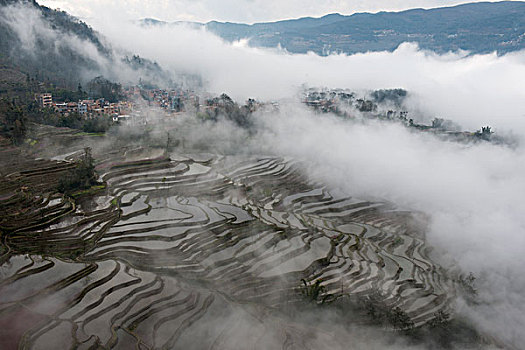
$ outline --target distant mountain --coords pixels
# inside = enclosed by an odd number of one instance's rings
[[[393,50],[404,42],[417,42],[421,48],[432,50],[439,53],[461,49],[476,53],[486,53],[495,51],[502,53],[525,49],[525,2],[514,1],[493,2],[463,4],[458,6],[430,9],[415,9],[401,12],[359,13],[349,16],[332,14],[319,18],[304,18],[267,23],[248,24],[226,23],[213,21],[205,24],[192,23],[197,26],[204,26],[212,32],[229,41],[250,38],[250,45],[262,47],[275,47],[280,44],[284,48],[293,53],[302,53],[313,51],[319,54],[327,54],[333,52],[355,53],[359,52]],[[152,25],[163,23],[148,18],[145,23]]]

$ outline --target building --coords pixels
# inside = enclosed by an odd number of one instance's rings
[[[113,116],[112,118],[114,122],[117,122],[126,125],[133,125],[134,121],[133,117],[130,115],[119,115],[117,116]]]
[[[78,112],[78,103],[74,102],[71,102],[67,103],[67,113],[69,113],[69,114]]]
[[[52,94],[48,93],[44,93],[39,96],[39,102],[41,107],[44,108],[48,107],[52,107],[53,103],[52,96]]]
[[[88,106],[87,104],[80,101],[78,104],[78,113],[82,115],[84,115],[88,113]]]
[[[60,113],[65,113],[67,110],[67,104],[65,103],[56,103],[55,106],[55,110]]]

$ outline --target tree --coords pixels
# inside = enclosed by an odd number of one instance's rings
[[[443,126],[444,120],[440,118],[434,118],[432,121],[432,128],[437,129],[441,129]]]
[[[3,99],[0,102],[0,132],[10,139],[14,145],[19,145],[24,141],[27,129],[26,126],[26,115],[20,107],[16,105],[14,101],[10,101]]]
[[[480,131],[479,130],[476,132],[476,136],[486,141],[489,141],[493,132],[490,126],[484,126],[486,127],[482,127]]]
[[[396,308],[391,309],[387,315],[389,323],[395,328],[393,329],[402,330],[408,330],[414,327],[414,323],[408,315],[402,310],[398,307],[394,307]]]
[[[68,194],[75,191],[91,188],[92,186],[97,184],[97,176],[95,170],[94,161],[92,157],[90,147],[85,147],[83,155],[77,163],[75,168],[67,172],[59,181],[58,189],[60,192]]]
[[[88,87],[90,92],[93,96],[91,97],[101,97],[110,102],[117,102],[121,98],[122,88],[120,84],[112,82],[100,76],[95,78],[88,83]]]

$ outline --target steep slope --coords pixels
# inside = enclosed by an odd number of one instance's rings
[[[4,1],[0,10],[0,45],[1,59],[4,64],[20,70],[40,80],[48,80],[63,86],[75,87],[82,79],[83,72],[100,70],[100,62],[96,61],[97,56],[101,59],[109,59],[109,50],[102,45],[94,31],[84,23],[75,19],[64,12],[55,11],[39,5],[33,1]],[[85,55],[82,49],[86,49],[93,49],[92,57]]]
[[[101,75],[113,81],[123,82],[142,79],[164,84],[170,83],[170,75],[165,72],[155,63],[124,51],[117,51],[105,42],[103,38],[88,25],[63,11],[52,10],[33,1],[1,0],[0,5],[0,66],[5,74],[0,75],[0,81],[8,85],[12,83],[6,73],[15,71],[41,82],[48,82],[75,90],[80,82],[84,83]],[[23,84],[15,83],[18,88],[23,89]]]

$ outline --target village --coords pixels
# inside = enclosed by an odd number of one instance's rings
[[[108,117],[114,122],[131,122],[135,123],[139,122],[144,123],[144,108],[156,108],[167,116],[175,116],[189,109],[196,110],[200,109],[199,98],[193,91],[178,89],[179,90],[148,89],[138,86],[132,86],[124,88],[118,101],[111,102],[107,99],[103,98],[89,98],[76,101],[67,101],[69,102],[55,100],[52,93],[43,93],[35,96],[41,109],[49,109],[63,116],[79,115],[83,118],[88,119]],[[209,107],[213,106],[204,106],[204,108]]]
[[[239,106],[228,95],[224,94],[217,96],[207,93],[200,93],[187,89],[168,89],[150,88],[139,85],[122,88],[116,95],[113,90],[111,95],[112,101],[108,98],[89,98],[76,101],[59,101],[49,92],[36,95],[35,97],[42,111],[48,110],[61,118],[62,122],[61,126],[76,127],[67,125],[71,119],[82,120],[80,128],[87,130],[94,130],[90,127],[84,128],[83,123],[102,123],[129,125],[147,125],[154,118],[163,117],[167,118],[175,117],[184,113],[190,113],[202,120],[216,120],[222,115],[240,125],[246,126],[248,115],[264,107],[274,110],[280,108],[277,102],[263,103],[249,98],[243,106]]]

